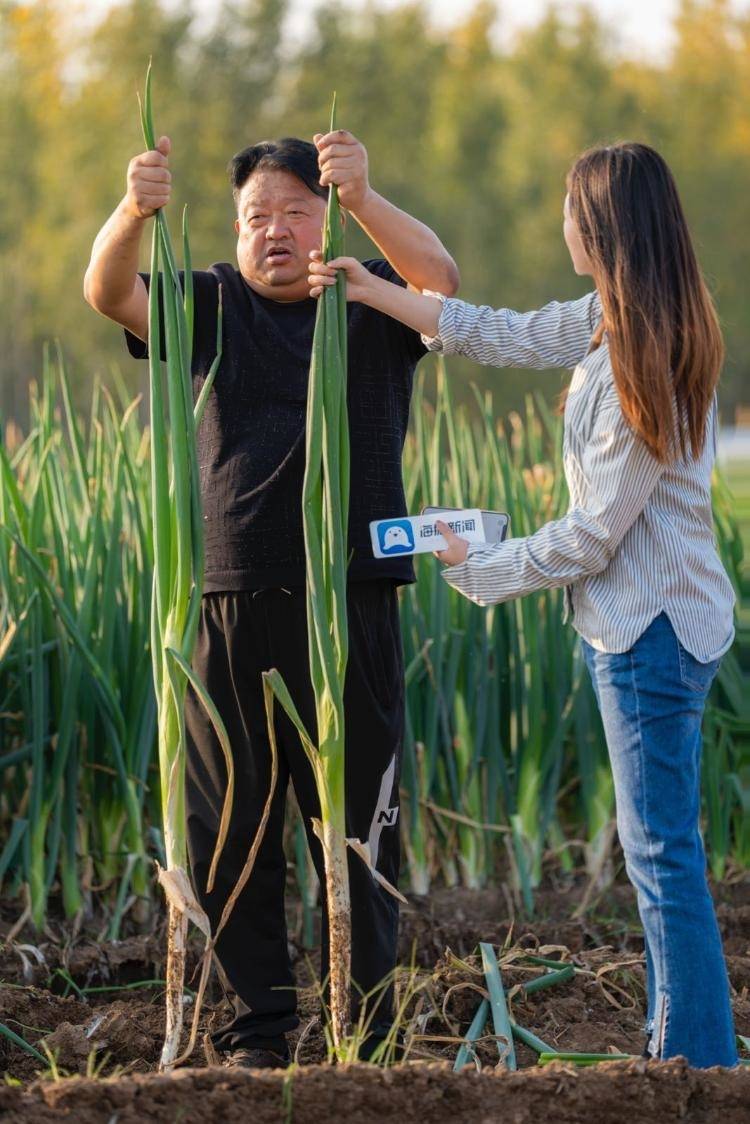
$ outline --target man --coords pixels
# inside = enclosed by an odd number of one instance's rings
[[[309,731],[315,732],[314,700],[309,676],[305,600],[305,556],[301,513],[306,395],[316,303],[310,298],[307,277],[310,252],[318,250],[329,185],[337,183],[341,204],[370,236],[385,257],[365,264],[380,276],[451,295],[458,286],[456,265],[432,231],[382,198],[369,185],[366,149],[348,132],[339,131],[314,137],[315,145],[293,138],[253,145],[230,162],[239,270],[225,262],[195,273],[195,314],[192,369],[197,395],[214,358],[219,285],[223,304],[223,355],[198,436],[206,557],[205,588],[194,665],[220,711],[232,742],[236,788],[231,825],[213,892],[205,890],[226,782],[222,754],[210,722],[191,691],[187,699],[188,757],[186,800],[190,862],[195,889],[214,927],[246,859],[268,792],[271,766],[260,673],[278,667]],[[377,312],[355,303],[348,306],[348,400],[351,447],[348,595],[350,650],[345,690],[348,834],[372,843],[377,869],[395,885],[399,868],[398,793],[404,709],[404,687],[396,586],[415,579],[410,558],[375,559],[370,548],[368,521],[405,513],[401,461],[415,364],[425,351],[417,334]],[[313,777],[295,731],[285,716],[278,716],[279,782],[256,866],[218,943],[217,956],[236,1009],[233,1020],[214,1035],[215,1044],[235,1065],[287,1065],[286,1033],[298,1024],[284,917],[285,858],[282,843],[286,790],[291,777],[321,881],[323,854],[310,826],[319,809]],[[130,161],[126,195],[96,238],[83,292],[93,308],[124,327],[131,355],[147,357],[149,277],[137,272],[139,245],[149,218],[170,199],[169,140],[161,136],[156,148]],[[375,990],[395,967],[398,905],[356,856],[351,856],[353,1015],[360,1009],[359,996]],[[368,1006],[371,1033],[361,1053],[368,1057],[389,1028],[391,995],[389,988]],[[328,961],[324,924],[323,967]]]

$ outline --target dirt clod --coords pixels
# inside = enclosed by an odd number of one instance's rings
[[[553,1120],[558,1124],[574,1124],[595,1120],[597,1124],[621,1124],[624,1119],[701,1124],[747,1124],[750,1099],[750,1073],[720,1070],[694,1071],[677,1058],[669,1062],[614,1062],[579,1071],[560,1065],[514,1073],[492,1070],[454,1074],[448,1065],[415,1063],[385,1072],[369,1066],[304,1068],[291,1075],[278,1071],[182,1070],[171,1076],[136,1076],[104,1081],[79,1080],[36,1084],[26,1092],[16,1088],[0,1088],[0,1116],[10,1124],[45,1124],[68,1120],[81,1124],[103,1124],[115,1118],[119,1124],[180,1120],[181,1124],[205,1124],[205,1120],[221,1120],[223,1124],[280,1124],[285,1121],[324,1124],[345,1119],[348,1124],[377,1124],[396,1118],[403,1124],[454,1124],[458,1120],[480,1121],[484,1124],[529,1124],[536,1120]]]

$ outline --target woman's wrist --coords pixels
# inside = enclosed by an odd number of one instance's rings
[[[431,336],[436,335],[442,307],[442,300],[435,295],[424,295],[372,274],[362,302],[398,320],[420,333]]]
[[[358,298],[361,303],[380,311],[386,311],[390,291],[394,287],[393,283],[377,276],[367,270],[367,278],[363,285],[362,295]]]

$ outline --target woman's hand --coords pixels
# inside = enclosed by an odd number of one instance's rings
[[[436,520],[436,527],[449,544],[445,550],[433,552],[439,560],[451,566],[459,564],[466,561],[469,543],[455,534],[446,523]]]
[[[358,301],[366,303],[368,293],[372,290],[372,276],[359,261],[350,257],[339,257],[327,263],[323,263],[321,251],[313,250],[310,254],[311,261],[308,268],[308,280],[310,287],[310,295],[315,298],[319,297],[325,287],[335,284],[337,270],[342,270],[346,275],[346,296],[348,301]]]

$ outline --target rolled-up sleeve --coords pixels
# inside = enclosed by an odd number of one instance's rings
[[[633,433],[618,407],[606,409],[596,421],[578,466],[572,470],[584,472],[589,491],[585,505],[574,506],[560,519],[547,524],[532,535],[508,541],[489,548],[471,547],[464,563],[442,570],[445,580],[468,598],[482,605],[498,603],[539,590],[566,585],[605,569],[622,539],[640,515],[654,490],[665,467]]]
[[[567,302],[552,302],[537,311],[521,313],[508,309],[472,305],[458,299],[441,297],[442,305],[437,334],[433,337],[423,336],[422,340],[429,350],[447,354],[459,354],[485,365],[540,368],[574,368],[587,353],[593,332],[601,316],[599,294],[595,291],[578,300]]]

